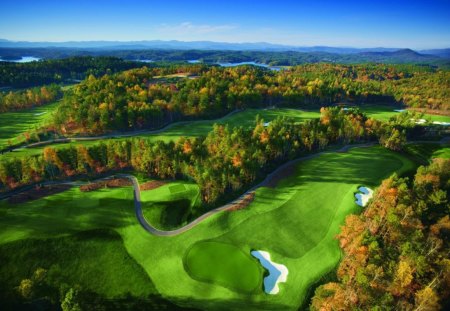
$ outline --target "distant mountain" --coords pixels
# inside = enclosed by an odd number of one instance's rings
[[[438,56],[444,58],[450,59],[450,48],[446,48],[448,49],[437,49],[421,50],[420,53],[432,55]]]
[[[378,62],[376,61],[382,62],[388,59],[394,62],[418,62],[425,61],[423,62],[434,60],[438,57],[434,55],[422,54],[417,52],[410,49],[400,49],[395,51],[371,52],[362,52],[358,54],[363,57],[367,57],[372,61]]]
[[[129,41],[125,42],[121,41],[78,41],[56,42],[41,42],[13,41],[0,39],[0,47],[7,48],[55,48],[53,47],[66,48],[95,49],[122,50],[161,49],[192,50],[223,50],[246,51],[285,51],[308,52],[320,52],[342,54],[349,54],[365,52],[393,52],[400,48],[385,48],[381,47],[375,48],[332,47],[326,46],[310,46],[312,47],[275,44],[265,42],[247,43],[233,43],[205,41],[189,41],[191,42],[173,40],[169,41],[157,40]]]

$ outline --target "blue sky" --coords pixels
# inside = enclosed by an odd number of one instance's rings
[[[401,0],[363,1],[333,1],[313,0],[305,1],[265,0],[241,1],[230,0],[226,1],[172,1],[168,0],[150,1],[83,0],[73,1],[40,1],[0,0],[0,38],[19,41],[69,41],[114,40],[126,41],[143,40],[178,40],[189,41],[206,40],[228,42],[266,42],[305,46],[319,45],[365,47],[406,47],[418,49],[450,47],[450,0],[408,1]]]

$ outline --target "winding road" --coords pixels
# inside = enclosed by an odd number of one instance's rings
[[[337,150],[331,151],[325,151],[298,158],[288,162],[279,167],[274,171],[266,176],[266,178],[261,182],[248,190],[236,199],[222,206],[209,211],[195,219],[186,225],[175,230],[171,230],[167,231],[158,229],[148,222],[143,213],[142,208],[139,182],[135,176],[127,174],[116,174],[117,177],[127,178],[131,180],[133,185],[135,210],[136,217],[143,228],[148,232],[154,235],[161,236],[174,236],[187,231],[209,217],[220,212],[231,210],[241,203],[248,194],[255,192],[257,188],[268,185],[277,175],[285,169],[302,161],[312,159],[327,153],[340,152],[347,152],[349,149],[357,147],[369,147],[375,145],[375,143],[365,143],[367,144],[346,145]]]
[[[209,217],[220,212],[231,210],[241,203],[246,197],[260,187],[269,186],[274,179],[276,180],[278,174],[301,161],[312,159],[328,153],[333,153],[338,152],[343,153],[353,148],[362,147],[370,147],[376,145],[376,143],[367,143],[363,144],[346,145],[337,150],[325,151],[309,155],[292,160],[280,166],[274,171],[266,176],[264,180],[250,189],[248,190],[236,199],[222,206],[209,211],[195,219],[186,225],[175,230],[171,230],[167,231],[158,229],[148,222],[143,213],[142,209],[141,194],[139,182],[135,176],[128,174],[116,174],[98,180],[104,180],[117,177],[127,178],[131,180],[133,187],[134,197],[135,213],[138,221],[145,230],[150,233],[157,236],[174,236],[187,231]],[[42,185],[61,184],[68,184],[76,187],[87,182],[71,181],[55,182],[51,181],[42,183]],[[448,138],[440,142],[442,143],[448,143]],[[12,195],[19,192],[11,192],[7,195]],[[27,190],[27,188],[19,191],[21,192]],[[1,199],[7,196],[0,197],[0,198]]]

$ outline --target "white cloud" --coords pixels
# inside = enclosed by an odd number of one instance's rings
[[[176,25],[161,24],[157,29],[157,33],[158,32],[162,34],[181,35],[202,35],[214,33],[221,33],[236,29],[238,27],[235,25],[226,24],[224,25],[213,25],[203,24],[199,25],[188,22],[184,22]]]

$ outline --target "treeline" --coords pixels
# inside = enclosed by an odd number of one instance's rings
[[[24,55],[32,55],[38,57],[49,59],[54,59],[78,56],[111,56],[131,60],[141,59],[146,60],[174,62],[194,60],[199,60],[211,64],[219,62],[255,62],[279,66],[293,66],[308,63],[317,63],[322,62],[348,64],[367,63],[406,64],[412,63],[430,65],[449,66],[449,61],[438,56],[421,54],[408,49],[394,51],[380,52],[359,52],[357,51],[328,48],[324,47],[322,51],[258,51],[252,50],[248,51],[185,49],[168,49],[154,48],[150,47],[145,49],[128,49],[125,45],[122,49],[108,49],[107,47],[102,49],[56,48],[0,48],[0,54],[7,58],[16,59],[20,58]]]
[[[145,67],[124,72],[114,75],[106,75],[99,78],[91,76],[67,94],[56,115],[56,124],[60,126],[63,132],[101,133],[106,131],[157,128],[176,120],[192,118],[217,117],[236,108],[259,107],[282,105],[305,108],[309,107],[317,109],[322,106],[341,101],[360,103],[385,101],[403,103],[415,107],[425,107],[444,110],[450,110],[450,72],[421,70],[416,66],[359,65],[351,66],[323,64],[301,66],[279,72],[248,66],[230,68],[194,66],[179,67],[177,71],[184,70],[194,76],[189,79],[180,79],[173,83],[159,82],[155,77],[160,76],[163,69]]]
[[[315,119],[299,124],[285,118],[278,118],[265,127],[263,120],[257,119],[255,127],[250,130],[240,127],[231,129],[226,126],[215,125],[213,129],[205,138],[181,138],[176,142],[151,142],[145,139],[136,138],[119,141],[108,141],[90,146],[81,146],[56,149],[51,147],[45,147],[42,155],[0,161],[0,184],[3,188],[12,189],[26,184],[84,174],[95,175],[111,171],[130,169],[143,173],[149,176],[164,179],[186,178],[195,181],[200,187],[203,202],[207,205],[212,205],[225,200],[231,195],[240,193],[282,163],[306,153],[321,150],[330,144],[356,142],[379,138],[386,147],[400,150],[405,134],[403,129],[368,118],[357,110],[344,111],[338,108],[322,108],[321,119]]]
[[[361,215],[349,215],[338,237],[344,256],[337,271],[338,281],[320,286],[316,291],[311,306],[312,310],[433,310],[448,309],[450,293],[450,238],[449,198],[450,184],[450,159],[436,159],[428,166],[419,168],[413,180],[399,178],[394,175],[383,182],[376,192],[371,202]]]
[[[142,63],[137,62],[125,61],[121,59],[113,57],[73,57],[69,58],[54,60],[46,60],[24,63],[4,62],[0,62],[0,87],[20,87],[18,88],[37,86],[54,83],[64,82],[68,80],[81,80],[91,74],[96,76],[100,76],[104,74],[109,74],[133,68],[141,67]]]
[[[45,86],[32,88],[20,91],[0,92],[0,112],[15,111],[42,105],[48,103],[52,102],[62,97],[63,92],[61,86],[54,84]]]

